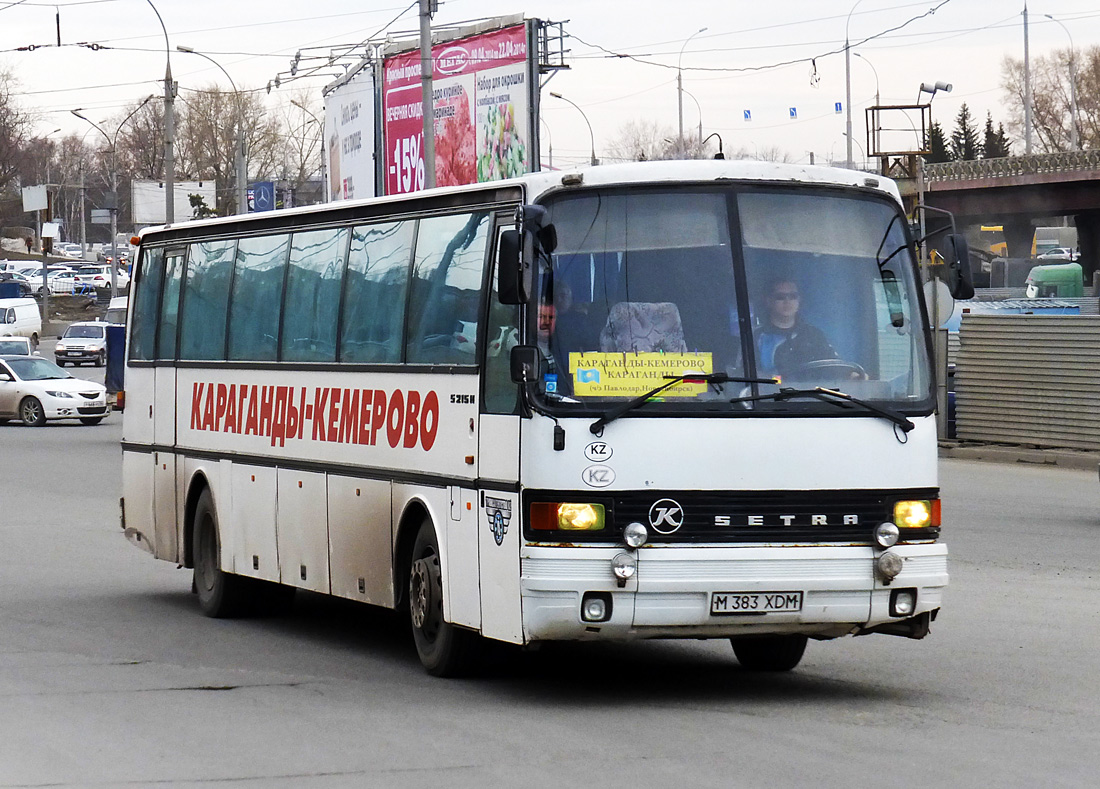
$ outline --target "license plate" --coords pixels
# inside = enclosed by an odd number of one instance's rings
[[[757,614],[802,611],[803,593],[799,591],[767,592],[715,592],[711,594],[710,614],[715,615]]]
[[[68,351],[66,355],[69,356],[79,356],[83,353],[79,351]]]
[[[89,408],[99,407],[103,405],[98,402],[94,401],[85,401],[82,407]]]

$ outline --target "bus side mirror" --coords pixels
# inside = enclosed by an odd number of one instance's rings
[[[512,381],[517,384],[532,383],[536,381],[539,368],[539,352],[537,347],[528,345],[518,345],[512,348],[510,359],[510,372]]]
[[[950,234],[945,237],[943,254],[945,262],[946,283],[950,290],[952,296],[957,299],[972,299],[975,293],[973,282],[971,264],[967,241],[962,234]]]
[[[525,294],[522,289],[522,265],[519,232],[513,229],[502,231],[499,238],[498,245],[497,272],[498,276],[498,297],[501,304],[513,305],[525,303]]]
[[[531,299],[534,289],[534,275],[539,255],[552,253],[557,245],[556,229],[549,221],[549,212],[540,205],[521,205],[516,210],[517,230],[502,231],[499,245],[498,266],[498,296],[502,304],[525,304]]]

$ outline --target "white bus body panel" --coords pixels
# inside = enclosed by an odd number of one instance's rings
[[[328,524],[330,580],[332,595],[392,608],[395,602],[392,570],[391,483],[387,481],[354,478],[330,474],[328,478]]]
[[[520,547],[523,541],[521,508],[519,495],[514,492],[500,492],[489,489],[481,491],[477,543],[480,559],[480,573],[482,632],[487,637],[514,643],[523,643],[522,598],[520,576]]]
[[[599,440],[587,430],[593,418],[561,420],[567,436],[565,451],[552,453],[554,421],[537,416],[525,422],[521,448],[524,487],[537,489],[606,492],[618,490],[831,490],[932,487],[937,485],[936,429],[934,416],[914,418],[915,428],[900,441],[895,438],[893,424],[879,417],[854,417],[659,419],[625,417],[607,426]],[[585,458],[585,448],[594,441],[608,445],[612,454],[606,461],[594,462]]]
[[[277,509],[276,532],[280,582],[287,585],[327,594],[329,590],[329,542],[327,508],[328,495],[326,474],[283,469],[277,471]]]
[[[277,505],[277,473],[275,468],[234,463],[231,474],[230,518],[225,518],[226,509],[215,499],[220,522],[230,524],[227,531],[233,534],[231,538],[222,537],[222,569],[251,577],[272,581],[279,581],[278,547],[276,529]]]

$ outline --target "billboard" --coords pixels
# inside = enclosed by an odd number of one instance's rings
[[[272,211],[276,209],[276,190],[274,182],[265,181],[250,184],[247,190],[247,204],[248,212],[257,212]]]
[[[364,60],[358,69],[325,91],[325,137],[323,141],[328,175],[326,187],[329,200],[336,200],[371,197],[376,194],[375,131],[375,84],[373,62]]]
[[[165,224],[166,195],[164,181],[136,180],[132,181],[132,198],[131,202],[134,225],[152,225]],[[212,209],[216,208],[216,181],[175,182],[173,208],[175,221],[180,222],[192,219],[195,211],[190,202],[190,195],[200,195],[208,208]]]
[[[526,23],[522,23],[437,44],[432,48],[436,186],[450,186],[497,180],[530,172],[537,150],[531,110],[537,85],[532,84]],[[382,61],[383,163],[385,194],[402,194],[424,188],[425,168],[422,151],[423,125],[419,50],[397,54]]]

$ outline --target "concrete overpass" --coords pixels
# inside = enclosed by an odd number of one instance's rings
[[[1003,225],[1010,257],[1030,257],[1033,236],[1037,218],[1072,216],[1077,227],[1079,249],[1087,283],[1100,265],[1100,150],[1091,150],[924,165],[925,204],[951,211],[959,225],[998,224]]]

